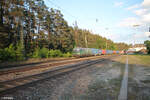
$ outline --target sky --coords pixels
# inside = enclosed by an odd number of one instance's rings
[[[50,8],[52,8],[59,9],[62,13],[64,15],[64,19],[68,22],[69,25],[73,26],[76,20],[79,28],[85,29],[89,30],[95,34],[98,34],[102,36],[112,40],[115,42],[124,42],[129,44],[132,43],[142,43],[146,40],[150,39],[150,38],[147,37],[150,35],[149,31],[150,23],[150,0],[44,0],[46,5]]]

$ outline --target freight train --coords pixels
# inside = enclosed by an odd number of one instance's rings
[[[91,48],[83,48],[77,47],[73,49],[73,55],[77,57],[91,56],[104,55],[118,54],[124,54],[124,51],[120,51],[108,50],[99,49]]]

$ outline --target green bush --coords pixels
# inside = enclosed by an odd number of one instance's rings
[[[68,52],[64,54],[63,53],[63,57],[72,57],[72,54]]]
[[[34,52],[32,57],[35,58],[39,58],[39,48],[36,48]]]
[[[16,59],[16,51],[13,46],[12,43],[8,48],[2,49],[0,49],[0,60],[3,61],[15,61]]]
[[[15,61],[24,60],[24,56],[23,52],[24,54],[23,47],[22,48],[21,44],[16,44],[18,45],[14,46],[11,44],[8,48],[2,49],[0,49],[0,62],[7,61]],[[37,48],[37,50],[36,48],[32,56],[30,57],[37,58],[41,58],[56,57],[71,57],[72,55],[72,54],[68,52],[68,53],[63,54],[60,50],[48,50],[47,48],[43,48],[41,49]]]
[[[48,57],[62,57],[63,55],[61,51],[59,50],[50,50],[48,53]]]
[[[1,62],[8,59],[6,59],[7,51],[6,53],[5,49],[0,49],[0,60]],[[5,56],[5,54],[6,54],[6,55]]]
[[[50,50],[48,53],[48,57],[55,57],[55,55],[54,50]]]
[[[58,57],[62,57],[63,55],[61,51],[59,50],[54,50],[55,52],[55,56]]]
[[[15,60],[19,61],[20,60],[24,60],[24,54],[22,53],[24,53],[23,49],[24,49],[21,44],[22,43],[18,43],[16,46],[15,54],[16,58]]]
[[[71,57],[72,55],[72,54],[68,52],[68,53],[63,54],[60,50],[49,50],[46,48],[38,49],[40,48],[36,49],[34,53],[33,54],[33,58],[43,58],[56,57]]]
[[[42,58],[48,58],[48,54],[49,50],[47,48],[43,48],[41,49],[40,49],[39,53],[39,57]]]
[[[48,58],[48,56],[49,50],[47,48],[43,48],[41,49],[37,48],[33,54],[33,58]]]

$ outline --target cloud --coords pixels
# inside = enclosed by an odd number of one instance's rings
[[[148,36],[146,37],[150,36],[150,32],[145,32],[145,34],[144,32],[145,36]]]
[[[132,33],[128,38],[128,40],[127,37],[128,36],[125,36],[127,40],[125,40],[128,41],[133,41],[133,39],[135,39],[137,44],[138,42],[141,43],[147,39],[148,39],[149,35],[150,37],[150,32],[146,32],[146,31],[148,27],[149,24],[150,26],[150,0],[143,0],[141,3],[135,4],[131,6],[130,6],[127,8],[126,9],[134,14],[134,16],[128,17],[121,20],[118,24],[119,27],[126,27],[126,29],[129,28],[134,28],[135,31],[135,34]],[[140,30],[135,30],[136,29],[132,26],[135,25],[141,25],[137,28]]]
[[[132,10],[140,7],[140,5],[139,4],[135,4],[135,5],[128,7],[127,10]]]
[[[146,9],[137,9],[139,10],[135,10],[134,13],[139,16],[141,16],[147,13],[149,11]]]
[[[135,17],[129,17],[127,18],[122,20],[118,25],[118,26],[125,27],[133,27],[133,25],[141,25],[142,23],[140,20]]]
[[[142,33],[137,33],[139,34],[134,34],[133,37],[133,39],[137,39],[136,40],[147,37],[146,35]]]
[[[116,7],[122,7],[124,3],[122,2],[115,2],[114,5]]]
[[[132,10],[132,12],[137,16],[135,17],[129,17],[122,20],[119,24],[119,26],[124,27],[131,27],[135,24],[140,24],[140,26],[143,26],[150,23],[150,0],[145,0],[139,4],[136,4],[132,6],[127,8],[128,10]]]
[[[146,14],[142,16],[142,21],[146,23],[150,23],[150,13]]]
[[[144,41],[149,37],[144,34],[146,33],[138,33],[136,34],[132,34],[129,39],[130,43],[140,43],[138,44],[144,43]]]
[[[137,8],[143,7],[144,8],[150,8],[150,0],[145,0],[140,4],[136,4],[131,6],[126,9],[129,10],[133,10]]]
[[[150,0],[145,0],[142,2],[142,6],[145,8],[150,8]]]

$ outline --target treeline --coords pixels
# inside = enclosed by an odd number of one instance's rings
[[[124,48],[120,48],[119,44],[117,44],[112,41],[102,37],[98,35],[93,34],[87,30],[80,29],[77,27],[73,27],[69,26],[67,22],[63,17],[62,13],[58,10],[52,8],[50,9],[45,5],[43,0],[0,0],[0,60],[5,61],[14,59],[15,60],[20,60],[32,57],[55,57],[50,55],[62,56],[64,54],[68,54],[69,56],[72,51],[74,47],[82,47],[95,48],[106,49],[119,50],[128,48],[128,45],[122,43],[123,47]],[[107,44],[106,46],[106,42],[107,40]]]
[[[77,47],[93,48],[99,49],[103,49],[116,50],[127,50],[129,47],[130,46],[124,43],[115,43],[111,40],[105,38],[99,35],[93,33],[87,30],[78,29],[76,26],[73,31],[75,32],[72,32],[76,35],[74,35],[75,37],[75,42]]]

